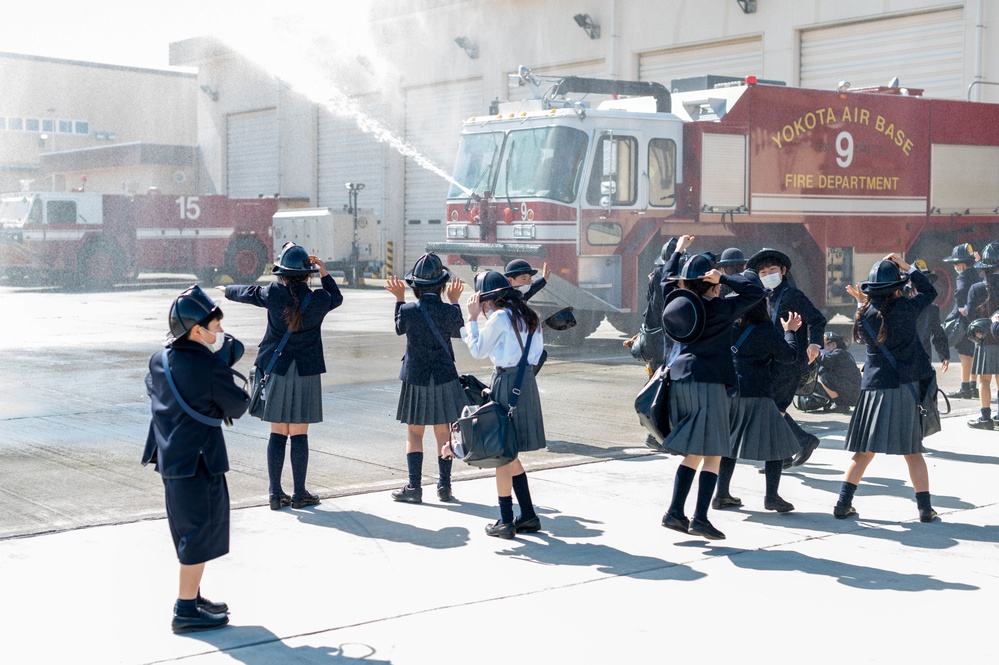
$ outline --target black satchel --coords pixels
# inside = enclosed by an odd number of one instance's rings
[[[643,322],[633,344],[629,350],[631,355],[637,360],[648,362],[658,361],[662,356],[665,346],[665,334],[662,327],[649,329]]]
[[[669,413],[669,395],[671,380],[669,373],[670,367],[679,355],[683,346],[678,344],[672,356],[669,361],[660,366],[638,394],[635,400],[635,407],[640,422],[652,435],[659,445],[655,446],[647,441],[648,446],[660,452],[665,452],[665,448],[661,445],[670,432]]]
[[[290,338],[292,331],[287,329],[266,368],[261,374],[258,367],[252,367],[249,376],[249,382],[252,387],[248,411],[253,417],[263,418],[266,396],[266,383],[280,355]],[[312,295],[311,291],[303,299],[301,308],[304,314]]]
[[[527,354],[534,334],[529,333],[518,367],[517,374],[511,394],[509,407],[504,407],[493,399],[478,407],[465,407],[462,416],[451,427],[451,448],[454,455],[468,464],[478,468],[495,468],[511,463],[517,456],[519,449],[513,417],[518,401],[527,363]]]
[[[946,320],[942,326],[949,345],[955,347],[966,338],[968,328],[966,318],[959,316]]]
[[[463,374],[459,376],[459,382],[465,394],[467,403],[473,406],[481,406],[487,402],[489,398],[488,395],[489,387],[472,374]]]

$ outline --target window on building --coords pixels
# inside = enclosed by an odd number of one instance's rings
[[[669,207],[675,204],[676,195],[675,186],[675,166],[676,146],[674,141],[670,139],[650,139],[648,160],[649,166],[649,205],[656,207]]]
[[[58,120],[58,132],[68,134],[73,132],[73,122],[70,120]]]
[[[36,118],[26,118],[24,122],[24,130],[30,132],[40,132],[40,120]]]
[[[89,121],[74,121],[74,133],[78,135],[89,135]]]
[[[55,119],[42,119],[42,131],[49,133],[55,133]]]
[[[8,129],[12,131],[23,131],[23,119],[21,118],[10,117],[8,120]]]

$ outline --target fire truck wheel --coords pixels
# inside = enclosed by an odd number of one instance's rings
[[[261,276],[268,261],[265,247],[262,242],[254,237],[238,237],[231,242],[226,252],[225,259],[225,265],[222,272],[228,275],[237,284],[253,283]]]
[[[78,274],[72,276],[86,288],[98,290],[108,290],[115,283],[121,281],[123,273],[121,262],[121,251],[113,242],[97,242],[86,246],[81,252],[78,258]]]
[[[645,318],[640,314],[635,314],[627,313],[625,314],[612,314],[607,317],[609,321],[615,329],[622,333],[630,336],[636,334]]]

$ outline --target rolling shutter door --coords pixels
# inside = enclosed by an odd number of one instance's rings
[[[674,79],[708,75],[737,76],[741,77],[755,75],[763,78],[763,47],[761,38],[753,38],[665,50],[639,55],[639,80],[658,82],[669,88]]]
[[[963,100],[964,88],[962,76],[965,32],[963,14],[961,8],[922,14],[802,31],[800,43],[800,86],[808,88],[835,89],[840,80],[848,80],[854,88],[887,85],[892,78],[898,76],[901,85],[924,89],[924,96]]]
[[[376,219],[384,219],[384,185],[386,162],[385,145],[361,130],[353,119],[336,116],[323,109],[319,113],[318,130],[318,193],[317,202],[320,207],[339,209],[349,201],[345,182],[362,182],[366,186],[358,195],[358,208],[372,208]],[[359,99],[359,106],[370,112],[372,117],[384,126],[381,104],[373,100]]]
[[[406,141],[447,175],[451,175],[463,121],[472,116],[483,114],[488,110],[483,103],[482,80],[476,80],[407,89],[406,94],[406,112],[405,129]],[[425,250],[426,242],[445,240],[446,230],[444,221],[446,197],[450,184],[443,176],[419,165],[414,157],[406,156],[405,171],[404,264],[408,270]]]
[[[280,186],[278,173],[279,145],[276,113],[274,109],[227,115],[227,170],[227,195],[232,198],[256,198],[261,195],[271,196],[279,192]]]

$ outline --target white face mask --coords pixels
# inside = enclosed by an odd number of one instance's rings
[[[516,287],[519,292],[526,294],[531,288],[531,284],[525,284],[523,285],[519,285]]]
[[[206,328],[206,332],[213,333],[215,336],[214,342],[206,344],[214,354],[221,350],[225,342],[225,337],[224,332],[219,332],[215,333],[211,331]]]
[[[774,272],[760,278],[763,286],[765,289],[772,290],[778,287],[782,280],[782,275],[778,272]]]

